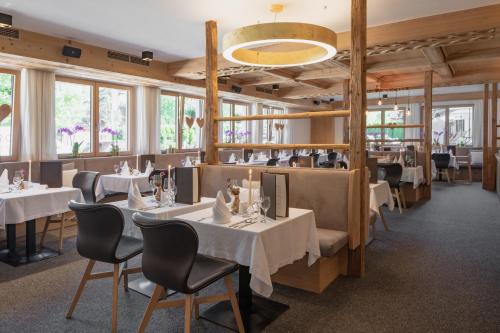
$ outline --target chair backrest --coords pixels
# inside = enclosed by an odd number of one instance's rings
[[[132,217],[134,222],[141,230],[143,237],[143,242],[142,269],[144,276],[149,280],[157,284],[182,293],[189,293],[188,278],[197,254],[198,248],[198,237],[196,231],[188,224],[179,220],[157,220],[135,213]]]
[[[62,185],[65,187],[72,187],[74,177],[75,177],[78,172],[78,169],[73,169],[71,170],[62,170]]]
[[[338,161],[339,168],[344,169],[348,169],[347,163],[344,161]]]
[[[274,158],[272,158],[268,160],[266,164],[266,166],[276,166],[278,161],[278,159]]]
[[[436,168],[439,169],[444,169],[448,168],[450,160],[450,154],[448,153],[433,153],[432,156],[432,160],[434,160]]]
[[[401,179],[403,169],[401,165],[398,163],[389,163],[385,164],[380,164],[379,163],[378,168],[383,170],[384,171],[383,176],[384,174],[383,180],[387,181],[391,187],[395,187],[400,185],[399,184]]]
[[[337,152],[331,152],[329,153],[328,154],[328,161],[336,162],[335,161],[337,160],[337,156],[338,156]]]
[[[153,179],[155,175],[162,175],[161,178],[162,184],[164,184],[164,180],[168,177],[168,169],[155,169],[150,173],[148,177],[148,181],[151,182]],[[172,168],[171,171],[171,176],[174,177],[175,168]]]
[[[289,158],[289,166],[292,167],[294,163],[298,166],[299,162],[299,157],[295,155],[294,155]]]
[[[77,218],[77,250],[80,255],[86,258],[109,263],[116,263],[116,249],[121,238],[124,227],[124,220],[123,215],[119,208],[111,205],[79,203],[75,201],[70,201],[69,208],[74,211]]]
[[[90,171],[80,171],[75,175],[73,179],[72,184],[74,188],[79,188],[81,191],[83,196],[86,203],[95,203],[96,201],[95,189],[96,187],[99,174],[98,172]]]

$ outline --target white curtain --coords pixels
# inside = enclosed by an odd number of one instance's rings
[[[55,73],[29,69],[23,69],[21,75],[21,160],[48,160],[57,159],[55,117]]]
[[[137,117],[135,132],[136,140],[136,154],[160,154],[160,100],[161,92],[160,88],[154,87],[138,86],[136,91],[137,103],[136,113]]]
[[[260,120],[253,120],[255,121],[251,121],[251,143],[252,143],[256,144],[261,143],[262,133],[262,127],[264,122]],[[258,115],[263,114],[263,104],[261,103],[253,103],[251,107],[251,114],[254,115]]]
[[[473,125],[472,132],[472,143],[473,147],[483,147],[483,101],[481,100],[472,100],[474,107],[473,114],[472,127]]]
[[[290,126],[291,121],[287,120],[285,120],[281,121],[285,124],[282,135],[283,135],[283,139],[282,137],[283,142],[281,143],[287,144],[291,143],[291,133]],[[288,114],[290,111],[288,107],[284,107],[284,114]]]
[[[221,143],[225,143],[225,133],[223,133],[223,122],[218,122],[218,142]],[[223,116],[223,99],[224,98],[220,97],[218,99],[218,111],[219,115]],[[209,136],[210,136],[210,134],[206,134]]]
[[[423,118],[422,120],[420,116],[421,112],[421,108],[420,104],[416,103],[417,104],[410,104],[409,106],[410,110],[410,114],[406,116],[406,124],[419,124],[423,123]],[[421,138],[421,129],[419,128],[406,128],[405,131],[405,138],[408,139],[416,139]]]

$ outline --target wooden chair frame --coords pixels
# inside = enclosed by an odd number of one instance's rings
[[[224,276],[224,281],[226,286],[227,292],[226,294],[221,294],[201,297],[197,297],[193,294],[187,295],[182,299],[171,300],[163,299],[166,295],[165,288],[156,284],[153,294],[147,307],[138,330],[139,333],[144,333],[154,310],[163,308],[178,307],[184,307],[184,332],[189,333],[190,329],[193,309],[194,309],[195,318],[199,320],[199,304],[212,303],[228,300],[231,302],[232,309],[234,314],[239,332],[244,333],[245,331],[239,308],[238,302],[234,291],[231,276]]]
[[[43,248],[46,235],[48,231],[48,228],[50,224],[60,223],[59,232],[59,241],[58,250],[59,254],[63,253],[64,230],[67,223],[75,220],[75,214],[72,212],[66,212],[59,215],[47,217],[40,241],[40,247]]]
[[[112,332],[115,333],[117,330],[117,318],[118,296],[118,288],[121,276],[124,276],[124,290],[128,292],[128,274],[142,273],[142,267],[127,268],[127,262],[120,264],[113,264],[113,271],[102,272],[96,273],[92,273],[92,270],[95,264],[95,260],[90,259],[88,263],[79,285],[66,316],[67,319],[71,319],[73,313],[81,295],[86,285],[87,281],[111,277],[113,278],[112,322]]]

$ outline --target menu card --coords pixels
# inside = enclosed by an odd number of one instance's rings
[[[175,167],[175,182],[177,190],[176,203],[193,204],[201,201],[200,184],[201,180],[200,175],[200,167]]]
[[[271,173],[267,173],[263,172],[261,175],[261,183],[264,191],[264,195],[270,197],[271,205],[266,215],[272,219],[276,219],[278,217],[288,217],[289,213],[289,174]]]

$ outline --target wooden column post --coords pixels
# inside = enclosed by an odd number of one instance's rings
[[[347,79],[343,81],[343,109],[345,110],[349,110],[350,108],[350,80]],[[350,121],[349,117],[344,117],[343,120],[343,143],[348,145],[349,141],[349,121]]]
[[[425,160],[426,172],[425,177],[428,183],[428,198],[432,197],[431,196],[432,180],[432,167],[431,169],[432,161],[431,157],[432,153],[432,97],[433,73],[434,72],[430,71],[425,72],[424,87],[424,144]]]
[[[488,173],[489,165],[489,137],[488,133],[489,123],[489,84],[484,84],[483,105],[483,158],[482,181],[482,185],[483,189],[489,189],[489,177]]]
[[[350,169],[359,170],[360,182],[359,194],[360,212],[360,244],[358,249],[354,251],[350,251],[349,262],[349,268],[351,276],[363,276],[365,269],[365,235],[367,226],[368,210],[368,186],[365,167],[366,163],[365,151],[366,149],[366,117],[365,113],[367,108],[366,91],[366,70],[367,18],[367,0],[351,0],[351,76],[350,87],[351,100],[350,133]]]
[[[492,83],[491,98],[491,150],[489,158],[489,164],[488,168],[489,172],[489,190],[495,191],[496,187],[496,159],[495,155],[497,150],[497,123],[498,101],[497,103],[498,95],[498,83]]]
[[[218,108],[218,86],[217,63],[218,53],[217,49],[218,45],[217,24],[215,21],[207,21],[205,26],[206,28],[206,119],[206,129],[205,133],[206,143],[206,152],[205,159],[208,164],[218,164],[218,151],[214,144],[218,141],[218,125],[213,119],[219,115]]]

